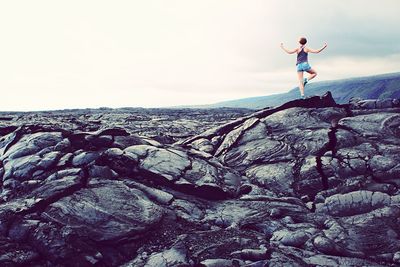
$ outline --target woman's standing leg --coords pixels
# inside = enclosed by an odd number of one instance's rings
[[[298,74],[299,84],[300,94],[301,92],[301,97],[304,97],[304,84],[303,75],[303,71],[298,71],[297,74]]]

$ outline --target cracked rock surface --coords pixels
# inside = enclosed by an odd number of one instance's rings
[[[102,111],[102,115],[90,113],[85,115],[31,114],[36,123],[29,123],[16,113],[7,115],[12,119],[0,122],[0,266],[277,266],[399,266],[400,259],[400,109],[392,105],[396,100],[353,102],[349,105],[337,105],[328,92],[325,96],[291,101],[281,106],[248,113],[223,114],[225,121],[200,110],[191,119],[185,110],[178,114],[186,119],[186,123],[175,121],[178,115],[157,115],[158,120],[142,123],[154,113]],[[167,140],[155,132],[181,126],[180,133]],[[200,123],[199,116],[207,117],[207,123]]]

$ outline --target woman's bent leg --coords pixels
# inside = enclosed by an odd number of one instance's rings
[[[316,77],[317,76],[317,72],[312,68],[306,71],[311,75],[308,77],[308,81]]]

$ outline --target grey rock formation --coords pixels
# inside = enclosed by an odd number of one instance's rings
[[[161,111],[125,110],[77,111],[30,114],[11,113],[0,124],[0,266],[397,266],[400,261],[400,127],[400,111],[395,101],[383,100],[376,101],[354,100],[348,105],[337,105],[329,93],[324,96],[292,101],[275,108],[269,108],[249,114],[237,111],[222,115],[215,111],[173,111]],[[36,120],[34,124],[26,124],[28,118]]]

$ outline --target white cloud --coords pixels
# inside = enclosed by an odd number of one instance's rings
[[[369,57],[365,58],[361,57],[337,57],[332,59],[326,60],[322,60],[318,63],[320,72],[325,74],[328,79],[337,79],[371,75],[387,73],[396,72],[400,72],[400,54],[393,55],[384,57]]]

